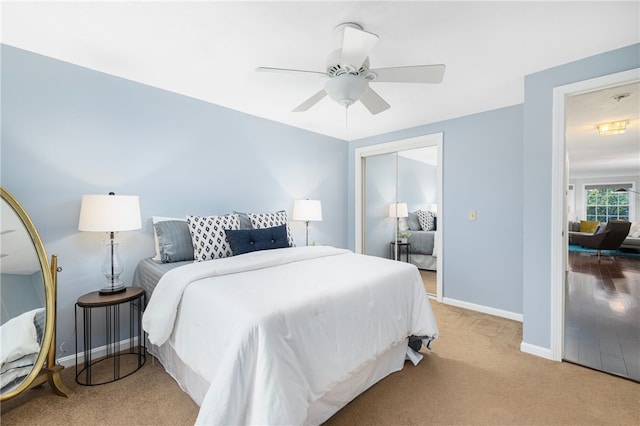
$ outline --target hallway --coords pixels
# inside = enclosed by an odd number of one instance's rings
[[[602,256],[599,260],[596,255],[570,252],[565,292],[564,360],[602,371],[640,381],[640,258],[617,256]]]

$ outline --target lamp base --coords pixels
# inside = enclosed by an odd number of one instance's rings
[[[120,293],[126,291],[126,288],[123,283],[122,285],[105,287],[100,289],[99,292],[100,295],[107,295]]]

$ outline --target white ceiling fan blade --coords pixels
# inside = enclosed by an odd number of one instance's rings
[[[341,61],[343,65],[351,65],[358,69],[366,59],[378,40],[378,35],[350,27],[345,27],[344,30],[342,50]]]
[[[321,100],[328,94],[326,92],[323,88],[322,90],[318,92],[305,101],[293,110],[293,112],[302,112],[306,111],[317,103]]]
[[[441,64],[436,65],[425,65],[396,67],[375,69],[369,70],[377,76],[371,81],[378,82],[389,82],[412,83],[438,83],[442,82],[445,69],[445,65]]]
[[[289,69],[280,68],[264,67],[259,67],[255,69],[258,72],[274,72],[281,73],[296,74],[301,75],[303,74],[308,75],[312,75],[322,77],[329,77],[328,73],[323,72],[303,70]]]
[[[390,108],[390,105],[383,99],[372,89],[369,87],[364,93],[360,99],[360,100],[369,111],[372,114],[377,114]]]

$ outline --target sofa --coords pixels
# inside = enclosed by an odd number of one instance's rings
[[[569,244],[576,244],[580,238],[579,235],[592,235],[607,224],[605,223],[582,221],[577,222],[569,222],[568,230]],[[631,222],[629,233],[620,247],[622,249],[628,249],[640,251],[640,221]]]

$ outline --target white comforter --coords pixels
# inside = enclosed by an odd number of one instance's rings
[[[255,252],[229,258],[191,264],[168,272],[159,282],[144,313],[143,326],[151,342],[157,345],[170,344],[181,359],[211,384],[201,406],[196,424],[304,424],[309,404],[391,347],[411,335],[437,337],[438,329],[417,268],[411,264],[362,255],[330,247],[299,247]]]

